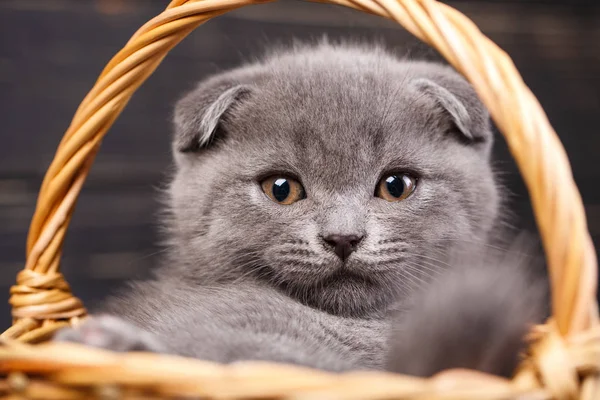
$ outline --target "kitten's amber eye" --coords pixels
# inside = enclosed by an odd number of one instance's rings
[[[292,178],[280,176],[274,176],[268,178],[261,182],[261,186],[265,194],[272,200],[277,203],[284,205],[289,205],[305,198],[305,192],[303,186],[296,180]]]
[[[404,173],[392,174],[383,177],[378,184],[376,191],[376,196],[388,201],[393,202],[404,200],[413,193],[416,187],[416,178]]]

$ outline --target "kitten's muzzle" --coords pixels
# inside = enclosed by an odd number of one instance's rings
[[[329,249],[330,247],[340,259],[344,261],[349,257],[351,253],[355,251],[358,245],[363,238],[363,236],[353,235],[330,235],[323,237],[323,239]]]

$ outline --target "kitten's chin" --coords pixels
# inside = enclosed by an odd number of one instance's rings
[[[313,308],[321,310],[331,314],[348,317],[362,317],[375,316],[384,313],[396,297],[388,290],[384,290],[383,285],[375,280],[344,270],[340,270],[310,286],[287,284],[284,289],[288,294],[304,304]]]

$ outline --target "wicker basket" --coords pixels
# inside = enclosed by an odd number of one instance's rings
[[[79,193],[103,137],[125,106],[134,92],[157,67],[170,49],[205,21],[230,10],[263,1],[255,0],[173,0],[164,12],[144,25],[109,63],[75,114],[43,181],[27,244],[27,263],[11,290],[14,325],[3,334],[0,349],[0,397],[13,399],[156,398],[194,397],[211,398],[234,398],[475,399],[563,399],[600,400],[600,325],[596,300],[597,269],[595,252],[588,232],[582,202],[573,179],[566,154],[537,100],[523,82],[510,58],[478,30],[470,20],[456,10],[432,0],[324,0],[395,20],[420,39],[434,47],[473,84],[505,137],[527,185],[544,245],[551,279],[553,318],[531,334],[531,350],[513,379],[507,380],[466,370],[447,371],[427,380],[384,373],[358,372],[338,375],[291,366],[252,362],[227,366],[170,356],[138,353],[120,354],[65,343],[32,344],[44,341],[59,328],[80,322],[87,314],[82,303],[73,296],[59,269],[62,244]]]

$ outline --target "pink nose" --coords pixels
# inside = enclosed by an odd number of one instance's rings
[[[362,236],[352,235],[327,235],[329,236],[323,237],[323,239],[327,245],[331,247],[338,257],[344,261],[348,258],[351,253],[355,251],[357,246],[363,238]]]

